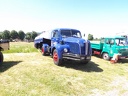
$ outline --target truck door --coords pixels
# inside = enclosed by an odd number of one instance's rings
[[[116,47],[114,38],[110,39],[110,57],[113,57],[114,53],[115,53]]]
[[[114,43],[114,39],[110,38],[112,39],[108,38],[105,40],[104,48],[103,46],[103,51],[108,53],[111,58],[113,56],[113,52],[115,49]]]
[[[105,52],[109,54],[110,46],[110,40],[108,38],[106,39],[105,40],[103,48],[103,52]]]
[[[58,30],[53,30],[55,31],[52,31],[51,44],[51,46],[55,46],[58,42],[59,44],[59,34]]]

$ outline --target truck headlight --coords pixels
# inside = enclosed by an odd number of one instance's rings
[[[68,49],[66,48],[64,48],[64,52],[68,52]]]

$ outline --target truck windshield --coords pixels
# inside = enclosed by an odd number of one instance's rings
[[[126,39],[124,38],[125,39],[121,38],[116,38],[118,39],[115,39],[116,44],[119,46],[128,46],[128,43]]]
[[[76,37],[81,38],[81,34],[80,31],[74,30],[61,30],[61,33],[62,37]]]

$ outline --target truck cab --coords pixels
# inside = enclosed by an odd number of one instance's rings
[[[102,56],[104,58],[102,59],[108,60],[114,56],[114,54],[119,54],[119,59],[126,58],[128,58],[128,43],[126,38],[125,37],[121,37],[120,36],[116,37],[110,37],[102,38],[99,43],[91,42],[91,46],[93,51],[92,50],[93,54],[98,54]]]
[[[61,65],[63,60],[66,59],[81,61],[82,63],[84,62],[85,64],[89,62],[91,59],[91,50],[90,41],[83,39],[82,38],[81,33],[80,31],[76,29],[66,28],[59,28],[49,31],[49,36],[43,35],[41,33],[42,37],[40,36],[36,37],[34,41],[34,43],[35,47],[41,49],[43,55],[51,55],[53,58],[54,63],[57,65]],[[48,35],[48,32],[47,33]],[[38,38],[39,37],[41,38]]]

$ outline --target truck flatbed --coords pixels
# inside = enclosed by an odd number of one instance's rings
[[[103,46],[103,45],[104,44],[99,41],[91,41],[91,47],[95,49],[102,50]]]

